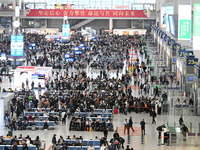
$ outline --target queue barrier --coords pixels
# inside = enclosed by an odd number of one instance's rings
[[[12,145],[0,145],[0,150],[4,150],[6,147],[10,149],[12,148]],[[31,145],[30,147],[29,145],[29,150],[36,150],[36,146],[35,145]],[[24,145],[18,145],[17,148],[17,150],[22,150],[23,146]]]

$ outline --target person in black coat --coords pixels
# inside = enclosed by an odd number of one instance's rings
[[[105,138],[107,139],[108,133],[108,128],[104,128],[103,133]]]
[[[118,134],[117,129],[113,135],[113,138],[119,140],[119,132]]]
[[[134,133],[135,131],[133,128],[133,123],[132,118],[131,116],[129,120],[129,124],[130,130],[131,128]]]
[[[151,114],[152,118],[152,124],[154,124],[155,123],[156,125],[156,121],[155,120],[157,114],[156,114],[155,110],[152,110]]]
[[[144,119],[140,122],[142,134],[145,135],[145,124],[146,124],[144,120]]]

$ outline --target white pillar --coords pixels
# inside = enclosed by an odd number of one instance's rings
[[[113,28],[113,19],[109,19],[109,30],[112,30]]]
[[[4,125],[4,99],[0,99],[0,127],[3,127]]]

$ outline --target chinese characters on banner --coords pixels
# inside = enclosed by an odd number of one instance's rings
[[[146,18],[147,16],[147,11],[145,10],[65,10],[47,9],[31,9],[26,11],[26,16],[33,17],[62,17],[66,16],[71,17],[141,17]]]

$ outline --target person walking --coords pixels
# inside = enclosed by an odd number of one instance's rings
[[[151,113],[152,119],[152,124],[154,124],[155,123],[156,125],[156,121],[155,120],[157,114],[156,113],[154,109],[153,109]]]
[[[126,118],[124,122],[123,121],[124,127],[124,134],[126,134],[126,130],[128,135],[129,133],[129,124]]]
[[[140,122],[142,135],[145,135],[145,124],[146,124],[144,119]]]
[[[67,115],[65,111],[64,110],[61,114],[62,121],[62,125],[65,125],[66,123],[66,119]]]
[[[52,138],[53,149],[56,145],[57,143],[56,137],[56,134],[54,134]]]
[[[183,119],[182,114],[179,119],[179,123],[180,127],[182,126],[184,122]]]
[[[132,117],[130,117],[129,122],[129,127],[134,133],[135,131],[133,128],[133,124]]]
[[[108,127],[104,128],[103,133],[105,138],[107,139],[108,133],[108,128],[106,128]]]
[[[155,96],[154,97],[158,96],[159,98],[159,91],[157,86],[156,85],[155,92]]]
[[[32,81],[31,86],[31,90],[34,90],[34,83],[35,85],[34,81]]]

